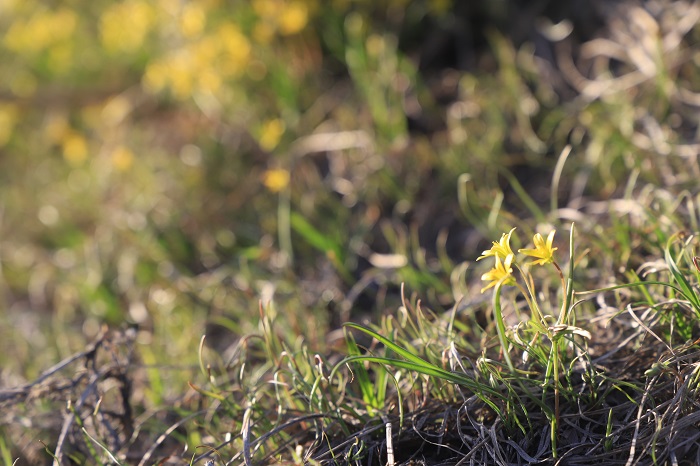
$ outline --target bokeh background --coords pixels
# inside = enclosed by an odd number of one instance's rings
[[[82,347],[105,325],[137,325],[145,351],[180,362],[193,360],[192,345],[203,332],[233,331],[232,339],[256,329],[258,300],[285,302],[283,318],[294,331],[323,346],[330,325],[338,325],[354,311],[370,315],[386,308],[382,300],[396,293],[402,281],[437,305],[455,301],[449,275],[464,256],[469,223],[457,205],[457,177],[468,172],[477,175],[487,197],[499,163],[507,167],[546,153],[528,121],[542,101],[556,102],[550,83],[530,82],[515,69],[534,65],[533,49],[517,56],[510,39],[522,43],[538,35],[533,19],[549,11],[544,3],[533,8],[516,2],[378,1],[255,0],[250,2],[128,0],[117,2],[4,1],[0,6],[0,177],[0,287],[2,330],[3,375],[28,377]],[[502,70],[486,80],[476,76],[497,71],[500,60]],[[504,155],[507,145],[517,149],[518,155]]]

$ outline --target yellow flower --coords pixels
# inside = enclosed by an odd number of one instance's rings
[[[63,137],[62,144],[63,156],[65,160],[74,165],[79,165],[87,158],[88,152],[88,143],[84,137],[76,132],[70,131]]]
[[[123,146],[118,146],[112,153],[112,165],[117,171],[121,172],[125,172],[130,169],[133,164],[135,157],[134,153],[129,149]]]
[[[131,53],[139,51],[142,47],[157,18],[157,12],[149,2],[138,0],[128,0],[124,2],[114,2],[102,13],[99,23],[101,45],[109,52],[118,52]]]
[[[234,24],[225,24],[218,29],[215,38],[220,45],[221,54],[218,58],[219,62],[218,67],[224,74],[235,77],[238,76],[244,72],[249,61],[250,61],[252,52],[250,42],[244,33]]]
[[[538,258],[530,263],[531,264],[544,265],[553,262],[553,252],[559,248],[552,247],[555,230],[553,230],[549,233],[546,242],[540,233],[534,235],[533,240],[535,248],[533,249],[519,249],[518,252],[530,256]]]
[[[15,19],[2,39],[3,45],[13,51],[23,55],[34,54],[49,49],[59,43],[71,38],[78,24],[78,15],[72,10],[64,8],[56,11],[36,11],[28,20]]]
[[[185,37],[190,38],[194,37],[200,34],[206,25],[206,14],[200,5],[193,3],[189,3],[184,5],[181,12],[179,20],[179,26],[180,30]]]
[[[285,169],[268,169],[263,175],[263,183],[270,191],[275,192],[279,192],[283,190],[288,186],[290,179],[290,173]]]
[[[308,24],[308,11],[306,6],[303,2],[296,1],[285,5],[285,6],[279,14],[278,19],[279,30],[282,35],[291,35],[300,32]]]
[[[499,242],[492,242],[492,246],[491,249],[483,251],[482,255],[476,259],[477,261],[487,257],[494,256],[501,259],[501,260],[505,260],[509,255],[514,255],[509,243],[511,235],[516,228],[514,227],[507,234],[503,233]]]
[[[481,279],[491,281],[488,285],[481,289],[481,293],[492,287],[496,286],[501,280],[504,285],[511,285],[515,283],[515,279],[512,274],[513,270],[511,266],[514,259],[514,254],[508,254],[503,264],[497,254],[495,267],[488,272],[482,275]]]
[[[169,67],[163,61],[153,60],[147,66],[143,78],[144,87],[151,92],[156,93],[162,91],[168,86],[169,80]]]
[[[262,126],[258,139],[261,148],[266,151],[272,151],[279,143],[285,131],[285,126],[284,121],[278,118],[277,118],[266,121]]]

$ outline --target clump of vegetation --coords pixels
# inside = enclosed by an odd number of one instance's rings
[[[254,0],[250,2],[125,0],[51,4],[10,1],[0,5],[0,377],[0,463],[5,464],[516,464],[700,464],[697,398],[700,300],[698,254],[697,72],[695,60],[700,10],[695,4],[660,0],[581,11],[554,3],[415,1],[361,2],[301,0]]]

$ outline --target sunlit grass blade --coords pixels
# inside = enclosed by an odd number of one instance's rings
[[[445,370],[433,365],[427,364],[417,364],[413,362],[400,359],[361,355],[348,357],[342,360],[334,370],[345,364],[360,361],[366,361],[398,368],[430,376],[440,380],[454,383],[464,387],[470,390],[493,409],[501,417],[502,411],[494,401],[494,399],[505,400],[505,396],[487,385],[478,382],[468,376]]]
[[[471,390],[496,410],[498,409],[488,397],[504,400],[504,395],[487,385],[482,384],[469,376],[446,370],[428,362],[393,342],[387,338],[370,329],[355,323],[347,323],[346,326],[361,331],[374,338],[398,355],[406,359],[391,358],[361,355],[348,357],[336,365],[332,372],[332,374],[340,367],[348,362],[359,361],[366,361],[390,365],[394,367],[401,368],[431,376],[461,385]]]
[[[669,241],[664,249],[664,257],[674,280],[680,288],[683,296],[690,302],[694,309],[696,315],[700,316],[700,299],[685,276],[680,270],[675,259],[673,257],[671,253],[671,243],[674,238],[672,237]]]
[[[550,199],[550,209],[553,213],[559,208],[559,187],[564,167],[572,149],[571,145],[567,144],[561,152],[558,158],[552,177],[552,183]]]
[[[0,429],[0,460],[4,466],[9,466],[14,464],[11,452],[10,447],[4,438],[3,434],[2,429]]]
[[[225,400],[225,396],[212,392],[213,391],[203,389],[190,382],[188,384],[192,389],[201,394],[207,397],[213,398],[219,401],[223,401]]]
[[[510,345],[507,339],[505,325],[502,313],[501,300],[501,290],[504,280],[503,278],[496,285],[493,292],[493,305],[494,319],[496,326],[498,338],[501,346],[503,357],[511,373],[515,375],[515,368],[510,357],[509,350]]]
[[[105,452],[112,462],[112,464],[119,466],[121,464],[110,451],[108,448],[92,436],[91,436],[85,428],[86,427],[82,427],[82,431],[85,436],[91,441],[98,446]]]
[[[369,374],[363,364],[360,363],[352,365],[354,376],[358,383],[362,396],[363,401],[370,410],[370,414],[370,415],[374,414],[371,411],[376,408],[381,408],[378,402],[376,393]],[[349,355],[354,356],[361,356],[361,353],[352,334],[350,332],[346,332],[346,343]]]
[[[315,227],[301,215],[295,212],[291,212],[290,217],[291,228],[312,246],[323,253],[328,257],[339,272],[342,273],[345,279],[351,280],[352,278],[345,265],[345,254],[344,250],[337,241],[330,236],[323,233]]]

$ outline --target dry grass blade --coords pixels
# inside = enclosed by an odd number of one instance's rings
[[[56,440],[53,453],[53,464],[58,465],[64,464],[68,455],[85,455],[90,458],[101,452],[93,449],[93,444],[99,445],[103,454],[108,457],[117,454],[124,454],[135,430],[131,400],[134,334],[130,332],[109,332],[104,330],[86,350],[79,352],[46,370],[33,381],[18,388],[0,391],[0,403],[5,413],[25,411],[27,416],[41,416],[41,412],[51,405],[63,411],[59,424],[56,416],[29,425],[33,429],[40,429],[50,433],[55,430]],[[2,417],[2,425],[7,427],[9,436],[14,433],[16,423]],[[39,452],[34,452],[35,445],[22,446],[34,460],[38,461]],[[77,368],[72,366],[81,363]]]
[[[243,440],[243,450],[244,464],[247,466],[252,466],[252,460],[251,445],[250,432],[251,422],[252,408],[248,407],[244,413],[241,430],[241,436]]]
[[[175,432],[177,428],[198,417],[203,415],[207,411],[201,410],[203,411],[194,412],[184,417],[173,424],[160,435],[151,445],[142,457],[137,466],[146,466],[150,463],[155,452],[162,443],[171,435]]]

